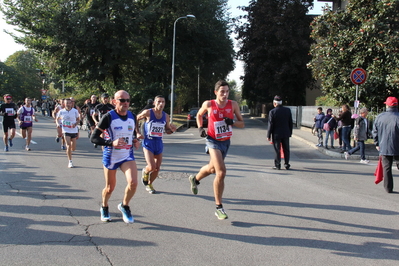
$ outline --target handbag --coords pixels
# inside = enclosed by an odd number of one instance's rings
[[[334,132],[334,138],[335,140],[339,138],[339,134],[335,131]]]
[[[328,123],[324,123],[323,128],[325,131],[330,131],[330,127],[329,122],[334,118],[330,118],[327,122]]]
[[[382,180],[383,182],[383,173],[382,158],[383,157],[379,156],[379,160],[374,174],[376,178],[375,179],[375,184],[377,184],[381,182]]]

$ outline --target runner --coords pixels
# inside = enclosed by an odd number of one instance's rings
[[[4,134],[3,137],[3,141],[5,146],[4,151],[8,152],[9,151],[9,146],[12,148],[13,144],[12,140],[15,136],[15,119],[17,115],[17,106],[12,101],[12,96],[9,94],[5,94],[4,97],[4,102],[6,102],[2,104],[0,108],[0,113],[3,117],[3,130]],[[10,130],[10,135],[9,133]]]
[[[95,112],[95,107],[100,103],[97,101],[97,97],[96,95],[92,95],[89,102],[85,103],[85,105],[81,108],[85,110],[87,122],[88,123],[90,128],[88,134],[89,139],[92,133],[95,128],[95,123],[92,117],[92,116]]]
[[[72,107],[72,103],[70,99],[65,99],[65,107],[57,113],[56,120],[57,126],[61,126],[62,128],[63,135],[65,139],[66,143],[66,153],[69,161],[68,168],[73,168],[74,166],[72,160],[72,151],[76,151],[76,138],[78,134],[78,126],[80,118],[80,115],[76,109]]]
[[[214,92],[216,96],[216,100],[208,100],[204,102],[197,114],[197,123],[201,137],[206,137],[206,149],[210,156],[210,163],[202,167],[196,176],[190,174],[189,179],[191,186],[192,193],[197,195],[198,191],[197,187],[200,183],[200,180],[213,173],[216,174],[213,184],[215,201],[216,205],[216,210],[215,214],[219,220],[227,219],[228,217],[223,208],[222,201],[222,196],[224,189],[224,180],[226,173],[226,167],[224,161],[230,145],[230,139],[232,135],[232,125],[242,129],[245,125],[237,102],[228,99],[229,93],[229,84],[225,81],[221,80],[216,83]],[[208,136],[203,128],[203,114],[208,113],[209,118],[208,123]],[[237,121],[233,120],[235,114]]]
[[[95,110],[92,116],[93,122],[94,120],[95,125],[97,125],[103,116],[110,111],[115,109],[115,106],[110,103],[109,100],[109,94],[107,93],[103,93],[101,96],[102,103],[97,105],[95,108]]]
[[[133,145],[137,150],[140,144],[134,137],[134,133],[138,132],[136,116],[129,111],[130,95],[125,91],[122,90],[115,93],[115,96],[112,102],[115,104],[115,109],[104,115],[95,129],[91,137],[92,143],[99,145],[104,146],[102,161],[105,179],[105,187],[102,192],[102,205],[100,211],[102,221],[107,222],[111,221],[109,211],[108,202],[116,185],[116,174],[118,167],[125,174],[127,182],[123,199],[118,208],[121,212],[125,223],[133,223],[134,219],[130,211],[129,203],[136,191],[137,185],[137,168],[132,147]],[[104,139],[99,135],[104,134]]]
[[[109,102],[109,96],[107,93],[103,93],[101,96],[102,103],[97,105],[95,108],[95,111],[93,115],[92,114],[92,118],[96,126],[104,115],[110,111],[115,109],[115,107],[111,104]],[[97,148],[97,146],[98,145],[94,144],[94,147]]]
[[[164,130],[167,134],[171,134],[176,131],[176,126],[170,123],[169,115],[164,112],[163,110],[165,106],[165,98],[162,96],[155,96],[154,108],[145,110],[140,113],[137,118],[138,120],[145,119],[144,128],[143,132],[141,132],[144,137],[142,144],[147,166],[142,169],[142,182],[146,189],[151,194],[157,193],[153,187],[153,183],[158,176],[158,175],[162,161],[163,143],[162,139]]]
[[[78,111],[80,120],[79,123],[79,125],[80,125],[83,118],[82,115],[80,107],[78,106],[77,105],[75,100],[74,97],[70,97],[71,102],[72,104],[72,108],[74,108]],[[78,134],[76,138],[76,140],[78,140],[80,135],[79,126],[78,128]]]
[[[32,103],[32,99],[30,98],[25,98],[25,105],[21,106],[21,107],[17,112],[17,119],[18,119],[21,131],[22,138],[26,139],[26,145],[25,149],[29,151],[31,150],[30,146],[32,135],[32,131],[33,121],[34,119],[37,123],[38,121],[35,115],[35,110],[31,103]]]
[[[65,139],[63,136],[62,131],[62,127],[57,125],[56,121],[56,117],[59,111],[65,108],[65,99],[60,99],[62,100],[58,100],[58,103],[55,108],[53,114],[54,122],[55,122],[57,126],[56,128],[57,130],[57,134],[55,140],[58,144],[59,143],[61,137],[62,142],[61,143],[61,148],[62,150],[66,150],[66,146]]]

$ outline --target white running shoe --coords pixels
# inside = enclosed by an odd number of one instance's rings
[[[360,163],[365,164],[369,164],[369,160],[360,160]]]
[[[348,160],[348,159],[350,156],[351,155],[347,152],[344,152],[345,159]]]
[[[74,166],[71,160],[68,165],[68,168],[73,168]]]

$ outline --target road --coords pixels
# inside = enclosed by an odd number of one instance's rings
[[[292,170],[273,171],[273,147],[267,143],[265,124],[258,120],[246,119],[246,129],[235,129],[230,149],[226,161],[228,170],[223,204],[230,218],[220,222],[214,215],[214,204],[211,175],[200,183],[198,195],[192,195],[187,177],[195,172],[210,159],[204,152],[204,140],[199,137],[195,127],[165,137],[164,160],[160,175],[154,186],[159,193],[154,195],[147,193],[141,183],[130,205],[136,222],[128,225],[123,222],[117,206],[121,199],[126,182],[119,172],[117,186],[110,200],[110,214],[114,221],[107,223],[100,222],[99,211],[104,180],[101,162],[101,149],[94,149],[83,131],[73,156],[75,168],[68,169],[66,155],[54,141],[55,125],[50,119],[39,116],[39,122],[34,124],[32,152],[23,150],[24,140],[17,136],[9,153],[0,151],[0,265],[235,265],[399,265],[399,193],[386,194],[381,184],[375,186],[373,174],[376,164],[360,165],[356,162],[329,157],[308,146],[296,138],[291,138]],[[135,152],[139,170],[144,166],[143,154],[141,150]]]

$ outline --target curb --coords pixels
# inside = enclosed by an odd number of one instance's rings
[[[344,154],[342,153],[337,152],[325,149],[326,148],[316,147],[314,143],[302,138],[302,137],[292,134],[294,135],[292,137],[302,142],[306,143],[306,144],[322,153],[327,155],[331,157],[345,159]],[[361,160],[360,155],[351,155],[348,160],[348,161],[353,160]],[[366,159],[371,160],[377,160],[378,162],[379,156],[366,155]],[[298,129],[301,130],[303,129]]]
[[[319,151],[319,152],[331,157],[338,158],[345,160],[344,154],[342,153],[337,152],[329,150],[319,147],[315,146],[314,142],[309,141],[297,135],[295,135],[295,131],[294,130],[292,137],[308,145],[312,148]],[[351,155],[348,160],[348,161],[357,160],[361,160],[360,155]],[[366,155],[366,159],[371,160],[377,160],[378,162],[379,156]],[[255,117],[250,117],[250,119],[254,119],[259,120],[265,123],[266,123],[266,119],[265,118]],[[311,129],[307,128],[302,127],[296,130],[300,130],[307,131],[310,135]],[[338,150],[340,149],[335,149]]]

